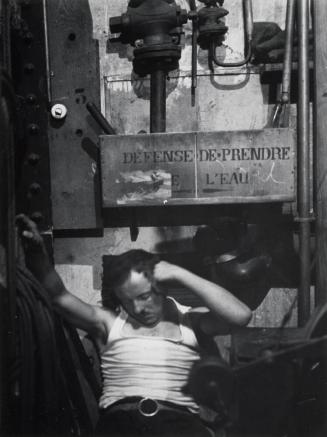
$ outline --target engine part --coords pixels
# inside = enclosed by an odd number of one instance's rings
[[[252,0],[243,0],[244,29],[245,37],[245,44],[244,42],[245,52],[244,59],[236,62],[223,62],[218,59],[216,55],[216,48],[223,43],[228,28],[225,23],[224,17],[230,12],[222,7],[224,0],[198,0],[206,5],[197,12],[196,7],[195,0],[189,0],[190,8],[189,18],[192,22],[192,84],[191,88],[192,106],[195,106],[195,89],[197,85],[196,75],[197,69],[197,43],[203,49],[208,50],[208,64],[211,71],[214,72],[214,64],[220,67],[239,67],[249,62],[252,56],[252,41],[253,25]]]
[[[182,9],[176,5],[174,0],[144,0],[134,1],[130,0],[126,14],[110,18],[110,32],[115,33],[120,33],[120,37],[115,39],[123,43],[128,43],[135,47],[133,64],[134,72],[141,76],[151,74],[150,127],[150,132],[164,132],[166,128],[166,76],[168,72],[178,68],[178,62],[181,56],[181,36],[183,32],[182,26],[186,23],[188,18],[186,10]]]
[[[225,9],[221,7],[224,1],[208,0],[198,0],[206,5],[198,11],[198,43],[202,49],[208,49],[213,41],[217,47],[218,46],[221,45],[223,41],[228,28],[222,18],[226,16],[229,12]]]
[[[229,422],[232,414],[231,410],[231,406],[234,401],[235,391],[235,376],[231,367],[220,357],[211,355],[204,358],[193,366],[186,388],[186,391],[191,393],[195,400],[201,405],[205,405],[217,413],[216,424],[222,426]]]
[[[134,46],[134,55],[133,66],[136,73],[142,76],[157,70],[161,69],[168,72],[177,68],[181,53],[180,39],[183,31],[181,26],[187,22],[187,12],[176,5],[174,0],[145,0],[141,1],[130,1],[126,13],[115,17],[110,18],[110,31],[113,33],[121,33],[119,40],[123,43],[128,43]]]

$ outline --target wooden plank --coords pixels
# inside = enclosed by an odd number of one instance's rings
[[[287,129],[266,129],[255,131],[184,133],[116,136],[100,136],[101,154],[103,207],[125,206],[166,205],[261,202],[293,200],[295,195],[294,170],[294,131]]]
[[[66,119],[57,121],[52,119],[49,131],[53,217],[53,224],[55,229],[86,229],[101,227],[101,199],[99,193],[98,154],[97,144],[98,136],[101,131],[86,109],[86,102],[92,102],[100,108],[100,100],[97,43],[92,37],[93,33],[92,19],[88,0],[47,0],[47,18],[50,68],[51,96],[52,103],[63,103],[68,110]]]
[[[327,101],[326,97],[327,81],[326,73],[327,61],[326,27],[327,13],[326,2],[323,0],[314,0],[313,5],[315,54],[314,57],[315,70],[314,123],[315,152],[314,160],[316,168],[316,178],[315,182],[316,196],[316,268],[316,304],[326,302],[327,298],[327,274],[326,270],[327,260],[327,180],[326,176],[327,162]]]

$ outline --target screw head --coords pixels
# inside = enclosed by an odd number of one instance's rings
[[[61,104],[57,103],[59,104],[54,104],[51,108],[51,116],[55,119],[59,120],[63,120],[66,116],[67,114],[67,108],[65,105]]]

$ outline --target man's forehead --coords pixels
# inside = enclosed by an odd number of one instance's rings
[[[117,294],[122,295],[129,297],[133,296],[134,297],[147,292],[151,290],[152,285],[148,278],[145,276],[144,272],[139,272],[132,270],[129,276],[125,282],[121,286],[117,288]]]

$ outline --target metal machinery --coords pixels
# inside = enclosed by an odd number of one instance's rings
[[[75,331],[63,326],[54,313],[45,292],[25,267],[19,240],[16,232],[15,215],[20,212],[28,214],[39,226],[52,257],[52,223],[49,166],[48,129],[49,88],[46,50],[44,1],[5,1],[0,2],[0,156],[0,312],[1,316],[0,337],[0,434],[5,435],[38,435],[70,433],[77,435],[92,429],[92,405],[96,416],[97,406],[91,384],[85,381],[85,368],[78,374],[75,369],[80,366],[90,368]]]
[[[143,186],[147,191],[155,178],[154,187],[168,186],[168,194],[159,190],[152,198],[148,196],[147,204],[158,205],[228,203],[253,203],[293,200],[296,196],[294,169],[295,165],[295,137],[285,123],[278,126],[276,121],[282,111],[286,113],[289,101],[292,61],[292,41],[295,13],[295,1],[289,0],[287,10],[287,28],[282,87],[271,129],[262,130],[262,138],[258,132],[230,132],[226,134],[200,132],[161,136],[151,138],[144,135],[137,138],[118,136],[114,138],[105,137],[101,139],[102,162],[105,168],[103,172],[103,202],[106,207],[121,205],[142,205],[142,198],[134,193],[134,201],[129,202],[132,172],[143,172],[144,179],[151,175],[149,183]],[[109,24],[111,32],[121,36],[110,40],[131,44],[134,48],[133,68],[141,76],[150,74],[151,87],[150,104],[150,133],[164,132],[166,123],[166,76],[169,71],[177,67],[181,52],[182,27],[189,18],[192,22],[192,104],[195,99],[197,55],[197,45],[208,51],[208,63],[212,73],[214,65],[231,68],[243,65],[249,62],[252,56],[253,22],[251,0],[242,1],[244,17],[245,55],[243,60],[233,63],[220,61],[216,55],[216,48],[222,44],[228,29],[224,19],[229,12],[222,7],[224,1],[203,0],[204,6],[198,10],[194,1],[190,1],[190,12],[179,9],[173,1],[154,2],[150,0],[130,1],[126,13],[118,17],[112,17]],[[309,316],[310,262],[310,224],[311,220],[309,176],[310,170],[308,142],[308,23],[303,17],[309,15],[298,7],[299,55],[299,125],[303,131],[298,136],[298,203],[298,211],[296,219],[300,228],[300,266],[301,278],[299,297],[299,323],[303,325]],[[282,147],[284,156],[274,162],[268,160],[272,167],[266,168],[268,174],[277,162],[282,171],[277,178],[279,182],[267,185],[257,168],[250,168],[242,157],[248,158],[244,147],[252,153],[252,147],[259,147],[267,140],[266,146],[273,144]],[[239,186],[233,190],[221,189],[226,180],[216,169],[215,159],[222,159],[223,166],[234,169],[230,181],[234,176]],[[183,157],[190,162],[180,172],[173,161],[184,159],[176,156],[175,149],[185,149]],[[239,157],[241,166],[246,172],[241,175],[229,162],[228,152],[231,159]],[[224,145],[229,134],[229,144],[240,147],[242,151],[225,151]],[[135,141],[140,144],[140,149],[146,150],[145,154],[133,153]],[[156,157],[156,150],[162,159],[159,164],[151,161]],[[156,172],[160,166],[163,174]],[[128,164],[128,173],[123,176]],[[120,156],[117,150],[124,150]],[[265,166],[263,159],[259,166]]]
[[[327,403],[326,380],[326,334],[327,306],[325,305],[315,311],[303,330],[287,341],[281,329],[271,332],[269,336],[252,338],[248,337],[248,342],[243,342],[239,359],[231,368],[218,357],[208,357],[195,365],[191,374],[188,389],[200,403],[220,412],[218,419],[229,429],[232,435],[249,436],[257,435],[282,436],[312,436],[319,437],[325,435],[327,429],[326,410]]]
[[[176,6],[175,2],[169,1],[161,0],[159,1],[132,1],[130,2],[126,13],[119,17],[112,17],[110,20],[110,29],[112,33],[121,33],[119,40],[123,43],[129,43],[135,46],[133,64],[134,70],[138,75],[144,76],[150,73],[151,81],[150,124],[150,132],[164,132],[166,128],[166,76],[168,72],[177,68],[181,53],[181,48],[180,41],[182,33],[182,27],[187,21],[187,12]]]
[[[158,211],[163,225],[167,209],[179,207],[179,223],[188,219],[192,208],[207,207],[201,219],[205,221],[214,204],[229,219],[218,223],[220,233],[199,229],[194,242],[208,272],[226,280],[226,286],[245,284],[254,290],[250,299],[254,307],[270,285],[261,278],[268,275],[273,256],[263,250],[252,253],[255,232],[243,232],[245,228],[237,213],[256,203],[255,214],[266,201],[278,204],[297,201],[296,221],[300,230],[299,266],[294,276],[301,274],[299,286],[299,328],[291,339],[283,328],[271,330],[269,336],[243,332],[234,338],[235,353],[231,367],[215,356],[202,361],[193,370],[188,388],[195,398],[220,412],[220,423],[243,435],[263,434],[268,430],[274,435],[324,435],[326,428],[322,413],[326,405],[325,376],[326,308],[319,309],[310,319],[309,289],[311,284],[310,257],[310,226],[313,220],[310,204],[308,21],[308,0],[287,0],[287,29],[282,85],[271,128],[255,132],[193,132],[166,134],[166,75],[177,69],[182,51],[183,25],[192,21],[192,102],[194,106],[197,81],[197,46],[207,51],[209,70],[213,71],[215,66],[231,68],[246,64],[252,59],[253,25],[251,0],[242,0],[245,34],[244,59],[233,64],[221,61],[215,50],[223,43],[228,28],[225,21],[228,13],[222,1],[200,0],[200,8],[191,0],[189,12],[178,7],[174,0],[130,0],[126,13],[110,19],[111,41],[131,44],[134,49],[133,69],[140,76],[150,75],[150,134],[118,135],[99,110],[100,94],[93,81],[98,75],[96,50],[88,1],[46,2],[23,0],[15,11],[14,28],[11,36],[15,55],[15,66],[9,79],[3,74],[1,84],[1,123],[11,134],[4,136],[7,167],[2,163],[1,180],[12,184],[1,184],[3,199],[13,199],[12,146],[14,117],[8,117],[8,103],[12,96],[11,79],[15,83],[20,124],[16,132],[16,149],[22,169],[16,168],[17,198],[22,209],[38,221],[51,247],[53,221],[57,235],[80,233],[92,237],[116,214],[120,220],[126,210],[130,219],[123,223],[131,226],[133,237],[137,237],[136,211],[145,207]],[[62,417],[55,408],[52,416],[55,423],[43,422],[43,416],[37,418],[38,429],[46,433],[49,426],[57,430],[71,428],[76,434],[90,431],[94,417],[86,400],[94,397],[90,385],[82,381],[71,365],[83,361],[82,355],[77,354],[64,329],[59,336],[66,352],[60,359],[69,364],[69,376],[65,382],[55,366],[57,358],[49,353],[44,344],[55,341],[50,323],[45,342],[35,348],[42,352],[42,363],[51,364],[56,378],[51,381],[44,379],[44,386],[53,389],[57,381],[66,402]],[[316,105],[315,116],[315,136],[319,141],[315,157],[317,173],[316,187],[317,205],[317,301],[325,301],[326,269],[326,233],[325,142],[327,137],[323,123],[319,123]],[[2,315],[7,318],[8,331],[1,333],[1,352],[6,348],[13,331],[15,302],[8,302],[3,292],[7,287],[15,298],[14,203],[4,215],[1,207],[0,257],[1,268],[6,270],[7,284],[0,283]],[[298,123],[297,138],[280,119],[286,113],[290,97],[290,82],[292,70],[292,37],[297,5],[298,42]],[[323,0],[316,0],[313,7],[316,43],[316,100],[323,110],[325,84],[321,37],[327,10]],[[232,167],[232,161],[246,163],[248,157],[271,162],[273,153],[282,170],[278,177],[283,184],[255,184],[257,174],[249,167],[243,175]],[[31,420],[34,404],[25,402],[20,406],[25,430],[36,431]],[[24,291],[19,290],[21,331],[29,337],[31,331],[23,329],[30,301],[24,302]],[[34,396],[46,408],[53,408],[50,389]],[[231,171],[229,176],[221,172],[214,181],[216,159],[221,159]],[[33,366],[26,367],[26,389],[35,381],[28,376],[37,373],[39,364],[32,360]],[[237,191],[225,193],[219,186],[231,181],[237,181]],[[51,167],[57,169],[53,176],[52,211],[50,203],[49,158]],[[10,374],[7,362],[3,362],[1,377]],[[8,37],[8,28],[1,28],[1,43]],[[37,285],[28,277],[30,286],[39,298]],[[11,71],[11,60],[4,56],[6,69]],[[16,409],[20,393],[9,405]],[[107,135],[100,136],[100,152],[96,142],[101,131]],[[51,311],[43,299],[47,319]],[[76,208],[80,217],[72,217],[71,210]],[[17,2],[0,2],[1,8]],[[298,170],[296,190],[294,169]],[[264,228],[260,233],[269,234],[269,228]],[[69,393],[75,383],[79,389]],[[314,423],[314,429],[308,429],[308,423]],[[2,418],[8,411],[1,408]],[[179,174],[181,160],[185,165]],[[5,386],[0,394],[7,395]]]
[[[298,123],[297,140],[298,170],[297,211],[295,219],[299,225],[300,254],[298,309],[299,326],[307,326],[297,339],[285,342],[283,338],[287,315],[280,329],[275,331],[272,338],[263,340],[257,339],[248,344],[249,348],[257,343],[259,348],[251,357],[252,363],[236,362],[233,370],[216,357],[208,358],[195,367],[188,388],[199,401],[220,411],[222,424],[230,421],[233,431],[242,435],[262,435],[266,433],[273,435],[308,435],[310,425],[304,425],[305,421],[317,421],[311,427],[312,435],[323,435],[326,430],[326,422],[323,412],[326,406],[326,368],[325,351],[326,339],[325,320],[326,308],[313,315],[309,323],[311,274],[310,261],[310,223],[314,220],[310,210],[309,107],[309,53],[308,43],[309,15],[308,2],[288,0],[287,4],[286,37],[282,85],[273,120],[274,129],[278,124],[282,113],[287,112],[290,99],[290,85],[292,66],[293,28],[297,9],[298,50]],[[245,59],[235,63],[223,63],[216,55],[216,48],[221,45],[228,29],[223,18],[229,13],[222,7],[223,1],[200,0],[205,6],[197,11],[195,1],[190,1],[190,12],[180,11],[173,1],[160,1],[160,6],[156,9],[152,0],[139,1],[130,1],[127,13],[110,19],[111,33],[121,33],[119,40],[135,47],[133,64],[135,72],[141,75],[151,73],[151,102],[150,107],[151,133],[165,132],[165,94],[164,89],[165,73],[176,67],[180,54],[179,42],[182,31],[181,27],[189,18],[193,24],[192,47],[192,104],[194,104],[196,83],[197,45],[208,51],[208,63],[210,70],[214,71],[214,65],[221,67],[242,66],[251,60],[253,31],[252,6],[250,1],[243,1],[245,29]],[[139,171],[138,162],[156,179],[149,182],[161,186],[158,173],[152,173],[153,167],[145,165],[151,160],[151,154],[174,156],[174,151],[184,149],[186,144],[194,144],[199,168],[204,151],[199,145],[211,147],[220,141],[220,134],[186,133],[182,139],[180,135],[167,134],[166,142],[163,135],[125,138],[101,138],[102,164],[109,174],[103,178],[104,202],[105,206],[114,206],[115,202],[128,207],[132,180],[118,180],[117,169],[123,174],[123,164],[129,163],[128,172]],[[173,200],[165,200],[165,196],[152,198],[153,204],[183,204],[188,187],[186,183],[182,186],[184,195],[172,195]],[[207,199],[200,193],[209,192],[201,183],[201,172],[197,172],[197,178],[200,182],[190,196],[203,203],[216,202],[213,198]],[[282,140],[284,131],[265,129],[263,135],[280,144],[292,144],[292,139]],[[257,257],[257,266],[253,260],[247,265],[234,267],[234,275],[238,269],[252,273],[260,264]],[[166,67],[167,41],[176,45]],[[311,325],[321,323],[319,338],[312,338]],[[255,202],[255,193],[248,197],[243,192],[240,196],[246,202]],[[268,266],[270,259],[262,257],[261,270]],[[139,26],[143,19],[151,23],[161,23],[156,26],[145,25]],[[185,151],[185,161],[193,154],[192,147]],[[110,148],[123,151],[124,159],[116,152],[109,153]],[[153,123],[154,112],[160,114],[158,123]],[[222,202],[239,201],[235,192],[234,197]],[[229,132],[233,144],[237,143],[233,132]],[[133,205],[139,205],[138,200],[136,195]],[[266,390],[272,394],[268,401]],[[169,20],[162,15],[166,10]],[[256,134],[251,132],[252,142]],[[133,150],[142,150],[133,155]],[[243,141],[248,144],[245,134]],[[236,256],[233,251],[228,255]],[[156,62],[162,56],[162,62]],[[217,159],[222,157],[217,152]],[[217,189],[214,196],[219,196]]]
[[[247,52],[244,60],[236,63],[225,63],[218,60],[216,56],[216,49],[223,41],[228,28],[223,19],[229,12],[221,6],[225,1],[209,0],[200,0],[205,6],[197,11],[195,1],[190,1],[190,12],[177,7],[174,1],[166,0],[155,1],[148,0],[146,1],[130,1],[126,13],[120,16],[110,18],[110,29],[113,34],[120,33],[120,37],[115,40],[135,46],[133,65],[134,71],[141,76],[151,74],[150,127],[150,132],[164,132],[166,115],[165,107],[166,95],[165,79],[168,72],[177,68],[181,53],[181,37],[183,33],[183,26],[189,18],[193,22],[192,45],[192,104],[194,105],[194,96],[196,85],[197,51],[197,44],[208,51],[208,64],[213,72],[213,64],[224,67],[232,67],[244,65],[251,59],[252,19],[252,5],[250,0],[243,0],[246,40],[245,44]]]

